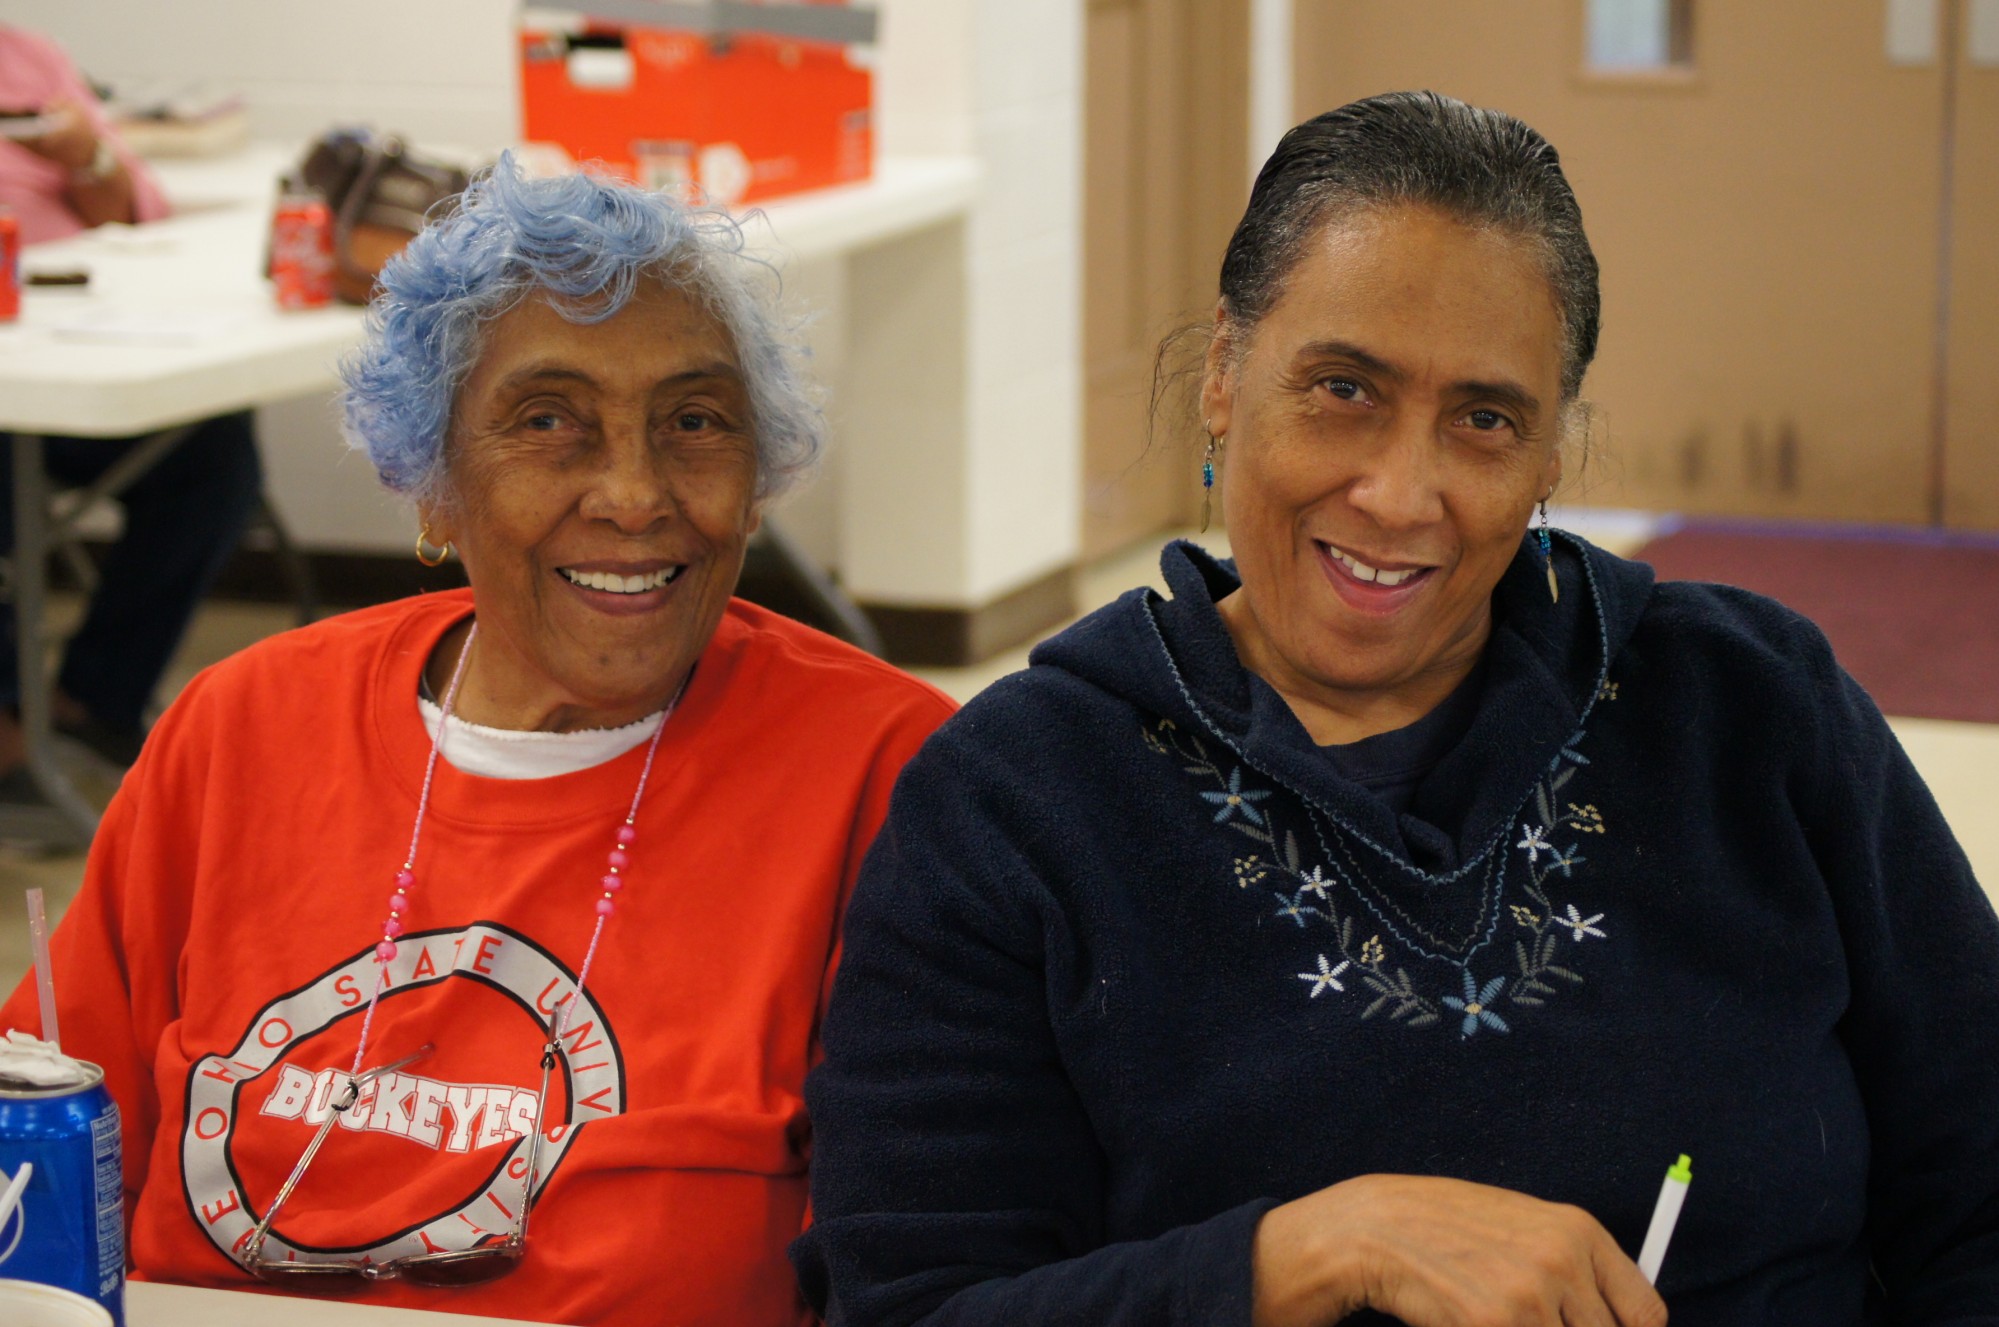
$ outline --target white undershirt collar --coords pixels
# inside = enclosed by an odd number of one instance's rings
[[[626,753],[650,738],[663,720],[663,711],[621,727],[561,733],[499,729],[477,725],[451,715],[439,748],[440,758],[462,772],[486,778],[517,780],[548,778],[592,768]],[[443,715],[440,705],[420,694],[417,704],[428,735],[435,741]]]

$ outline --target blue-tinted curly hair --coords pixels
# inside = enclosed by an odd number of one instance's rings
[[[367,452],[387,486],[419,500],[444,497],[445,449],[456,394],[481,352],[483,326],[534,293],[544,294],[561,315],[581,324],[602,321],[624,308],[642,279],[657,280],[696,299],[728,331],[744,375],[758,460],[757,496],[774,496],[811,468],[822,446],[825,428],[818,389],[805,372],[800,324],[781,312],[774,270],[745,252],[741,228],[722,211],[689,207],[622,181],[586,173],[528,180],[508,154],[480,174],[448,213],[434,218],[384,269],[367,317],[366,340],[342,362],[344,430],[350,445]]]

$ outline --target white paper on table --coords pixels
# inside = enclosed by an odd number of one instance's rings
[[[214,340],[245,325],[248,318],[236,311],[102,308],[79,314],[52,325],[53,335],[62,340],[141,346],[186,346]]]
[[[184,242],[172,228],[161,223],[136,224],[120,222],[107,222],[57,243],[75,247],[84,252],[95,250],[112,254],[152,255],[179,253],[185,248]]]

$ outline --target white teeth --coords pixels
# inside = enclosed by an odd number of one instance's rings
[[[1417,574],[1421,569],[1411,569],[1400,571],[1389,571],[1379,570],[1364,563],[1335,547],[1327,545],[1328,550],[1360,581],[1376,583],[1384,587],[1392,588],[1401,584]]]
[[[573,584],[586,588],[614,593],[635,594],[658,588],[672,581],[683,568],[679,566],[674,566],[644,575],[624,576],[602,572],[579,572],[564,568],[559,569],[562,575]]]

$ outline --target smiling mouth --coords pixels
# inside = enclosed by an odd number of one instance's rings
[[[568,582],[581,588],[616,594],[637,595],[658,589],[674,581],[686,567],[682,564],[666,567],[650,573],[626,576],[608,572],[586,572],[563,568],[556,569]]]
[[[1362,561],[1338,547],[1321,542],[1320,547],[1324,549],[1329,557],[1347,570],[1356,580],[1377,585],[1383,588],[1396,588],[1435,569],[1430,567],[1417,567],[1395,570],[1378,568]]]

